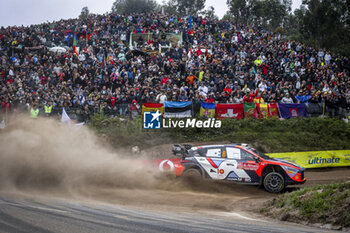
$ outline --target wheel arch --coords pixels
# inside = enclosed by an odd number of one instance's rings
[[[195,169],[199,171],[203,179],[204,177],[205,179],[205,173],[201,167],[199,165],[195,164],[192,164],[188,166],[187,165],[184,171],[183,172],[185,172],[187,170],[191,169]]]
[[[264,168],[261,173],[260,182],[259,182],[261,187],[261,184],[262,186],[265,177],[268,173],[273,172],[277,172],[281,174],[285,180],[287,179],[286,175],[287,175],[286,173],[282,167],[278,165],[274,165],[270,164],[272,165],[268,165],[265,167]]]

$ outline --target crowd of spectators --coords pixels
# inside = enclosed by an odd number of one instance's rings
[[[349,113],[350,101],[350,59],[332,53],[324,49],[316,50],[297,42],[285,40],[280,34],[271,32],[259,27],[244,25],[237,25],[225,20],[209,20],[199,16],[193,16],[189,19],[154,12],[145,14],[120,15],[112,13],[104,15],[91,15],[87,18],[64,20],[25,27],[9,27],[0,29],[0,97],[2,113],[25,110],[35,117],[39,114],[50,115],[61,112],[63,107],[68,111],[74,112],[79,121],[87,121],[92,114],[98,112],[108,115],[125,115],[132,111],[139,111],[142,103],[149,102],[180,101],[228,103],[254,102],[259,103],[319,103],[326,106],[331,116],[337,115],[344,116]],[[129,49],[130,33],[151,33],[148,41],[139,38],[136,42],[136,52]],[[182,44],[173,44],[171,48],[160,51],[159,46],[171,44],[168,40],[167,33],[182,34]],[[66,48],[66,53],[50,52],[49,47],[60,46]],[[155,53],[144,53],[140,51],[150,46]],[[75,36],[79,55],[72,50]]]

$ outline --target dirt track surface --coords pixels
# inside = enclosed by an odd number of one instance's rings
[[[316,169],[312,169],[306,170],[305,175],[306,179],[307,177],[307,181],[304,185],[302,185],[307,187],[316,185],[321,184],[328,184],[338,182],[350,181],[350,167],[345,167],[343,168],[330,168]]]

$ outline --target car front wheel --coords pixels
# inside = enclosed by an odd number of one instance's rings
[[[285,184],[283,176],[279,173],[275,172],[271,172],[266,175],[264,179],[264,188],[269,192],[274,193],[278,193],[282,191],[285,187]]]

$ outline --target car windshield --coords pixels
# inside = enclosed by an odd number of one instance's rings
[[[256,150],[252,150],[253,152],[259,156],[264,159],[272,159],[267,155],[265,155],[265,154],[261,152]]]

